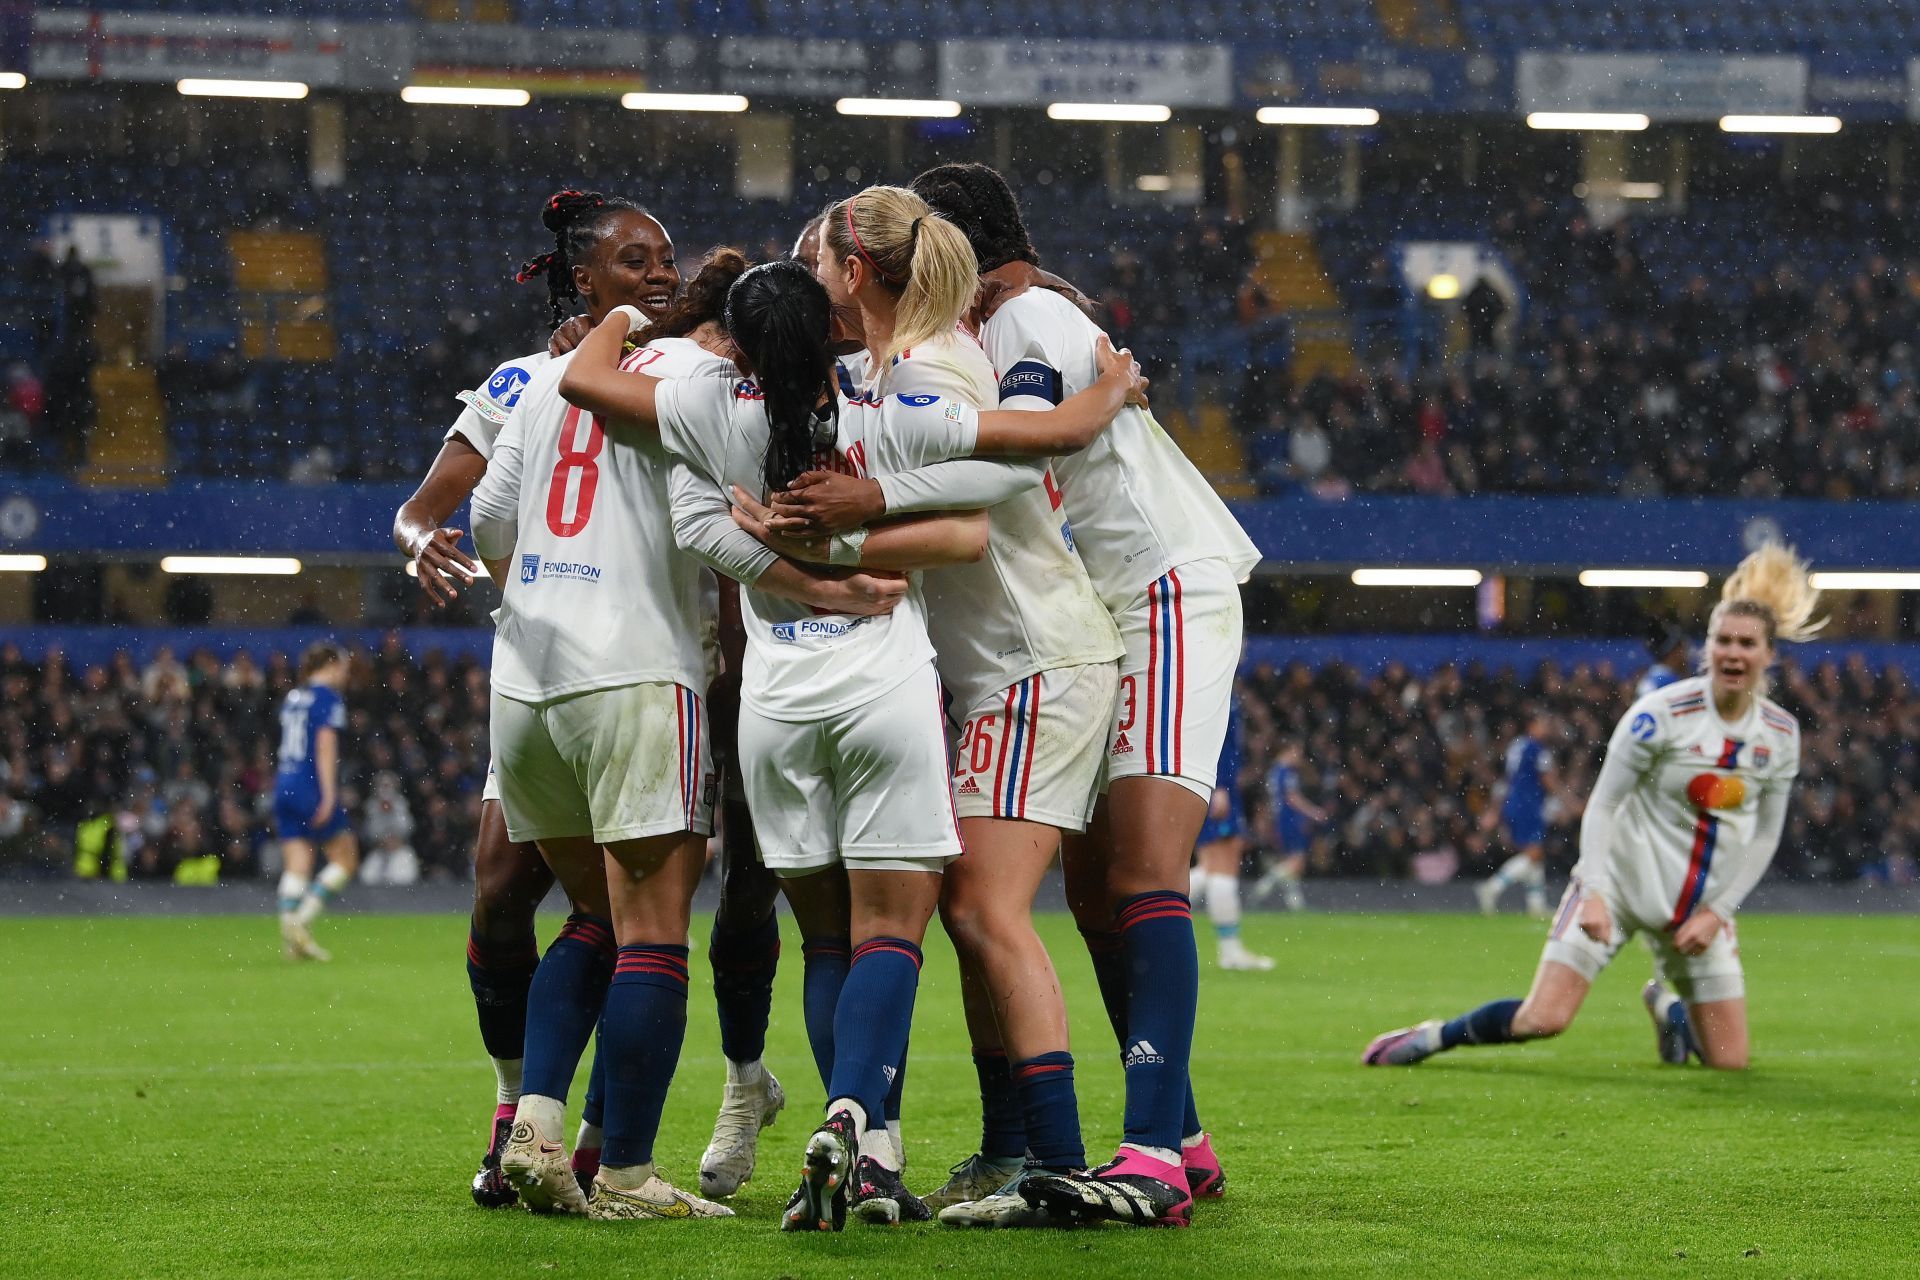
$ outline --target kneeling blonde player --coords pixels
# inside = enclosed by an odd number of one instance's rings
[[[1460,1045],[1508,1043],[1557,1035],[1571,1024],[1594,980],[1629,937],[1645,936],[1659,975],[1643,991],[1664,1061],[1680,1065],[1694,1055],[1718,1069],[1745,1069],[1750,1054],[1744,982],[1734,931],[1735,913],[1775,856],[1800,758],[1800,730],[1794,718],[1763,695],[1777,640],[1804,640],[1822,625],[1811,617],[1817,596],[1803,563],[1786,547],[1772,543],[1747,557],[1730,577],[1709,622],[1705,674],[1667,685],[1636,700],[1613,734],[1583,822],[1580,859],[1552,926],[1532,989],[1525,1000],[1498,1000],[1448,1022],[1433,1020],[1377,1037],[1363,1054],[1366,1065],[1408,1065]]]

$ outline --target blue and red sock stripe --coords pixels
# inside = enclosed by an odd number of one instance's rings
[[[663,977],[683,985],[689,981],[689,969],[685,947],[647,944],[631,944],[620,948],[615,967],[615,978],[639,974]]]
[[[1172,918],[1191,918],[1191,903],[1186,895],[1173,891],[1153,891],[1132,896],[1121,903],[1117,913],[1119,930],[1122,932],[1152,920]]]
[[[602,952],[609,957],[613,956],[616,950],[611,922],[577,912],[570,915],[560,930],[556,943],[564,941],[578,942]]]
[[[1696,822],[1694,838],[1688,869],[1672,916],[1667,927],[1671,930],[1677,928],[1687,920],[1703,896],[1717,842],[1719,820],[1710,813],[1702,810]]]
[[[1047,1076],[1072,1072],[1074,1065],[1070,1055],[1062,1054],[1051,1054],[1017,1064],[1013,1069],[1016,1079],[1025,1080],[1041,1078]]]
[[[876,936],[854,947],[851,958],[855,964],[868,957],[889,953],[904,956],[910,960],[918,972],[922,963],[922,953],[920,948],[907,940],[888,936]]]

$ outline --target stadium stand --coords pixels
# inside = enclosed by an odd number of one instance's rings
[[[54,650],[31,656],[10,644],[0,653],[0,875],[71,875],[165,879],[254,878],[269,864],[276,707],[292,683],[293,661],[286,652],[179,652],[160,645],[140,664],[125,652],[82,668]],[[1632,700],[1632,672],[1569,648],[1564,659],[1516,665],[1467,657],[1430,666],[1394,660],[1368,669],[1340,661],[1255,661],[1242,673],[1241,698],[1247,745],[1239,785],[1252,814],[1266,805],[1261,779],[1283,739],[1303,746],[1307,792],[1331,817],[1314,835],[1310,863],[1315,875],[1449,878],[1504,858],[1477,830],[1506,746],[1536,707],[1554,717],[1554,750],[1575,794],[1587,792],[1612,723]],[[484,647],[427,648],[415,655],[397,633],[356,652],[342,790],[378,859],[374,875],[465,878],[486,763],[488,694]],[[1775,696],[1800,715],[1808,733],[1800,799],[1772,875],[1830,881],[1914,875],[1908,851],[1920,840],[1920,698],[1904,668],[1856,657],[1783,667]],[[1563,814],[1551,837],[1558,866],[1571,863],[1576,815]]]

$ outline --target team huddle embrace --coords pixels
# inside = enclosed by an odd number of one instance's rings
[[[428,594],[444,598],[484,569],[501,587],[492,674],[492,769],[479,848],[468,973],[501,1090],[475,1200],[611,1219],[724,1217],[786,1095],[762,1061],[779,940],[773,902],[784,895],[803,939],[805,1025],[827,1102],[781,1222],[784,1230],[839,1230],[846,1219],[1027,1227],[1100,1220],[1180,1225],[1225,1183],[1187,1081],[1198,983],[1187,868],[1215,786],[1243,633],[1239,592],[1259,552],[1150,412],[1138,364],[1109,345],[1074,286],[1040,270],[1011,189],[984,165],[950,165],[837,202],[803,229],[789,259],[756,265],[718,249],[683,283],[662,221],[623,200],[563,191],[544,210],[556,247],[522,272],[547,277],[558,328],[552,350],[505,362],[475,391],[395,531]],[[958,954],[983,1113],[981,1146],[924,1199],[905,1186],[900,1131],[922,940],[937,910]],[[690,906],[721,809],[723,895],[708,950],[728,1067],[723,1103],[695,1193],[671,1185],[654,1165],[653,1141],[685,1034]],[[1090,1161],[1083,1145],[1061,988],[1031,919],[1035,891],[1058,858],[1125,1069],[1124,1140],[1110,1161]],[[573,907],[559,940],[538,954],[532,912],[556,879]],[[568,1089],[597,1027],[595,1060],[573,1151],[564,1138]],[[471,494],[474,557],[447,520]]]

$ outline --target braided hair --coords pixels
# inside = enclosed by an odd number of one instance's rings
[[[1017,200],[1005,179],[995,169],[980,163],[948,163],[931,168],[913,179],[909,188],[937,212],[964,230],[978,260],[979,270],[984,273],[1019,260],[1037,266],[1041,260],[1030,239]]]
[[[542,275],[546,276],[552,323],[556,327],[568,318],[567,302],[578,301],[580,296],[573,278],[573,267],[588,253],[605,228],[607,217],[619,212],[646,213],[641,206],[624,198],[604,196],[600,193],[565,189],[550,196],[541,214],[543,225],[555,235],[555,249],[525,262],[515,274],[515,283],[525,283]]]
[[[787,489],[798,475],[811,468],[816,451],[830,445],[837,432],[838,403],[834,391],[835,359],[831,349],[832,300],[809,268],[791,259],[766,263],[746,271],[729,290],[725,310],[725,326],[748,363],[761,392],[770,430],[763,475],[769,493]],[[818,410],[825,396],[824,417]]]

